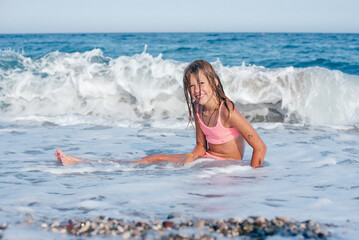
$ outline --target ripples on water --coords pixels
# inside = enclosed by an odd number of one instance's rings
[[[181,168],[172,163],[148,164],[131,165],[127,163],[149,153],[178,153],[191,151],[194,143],[193,131],[180,129],[176,130],[151,128],[127,128],[113,127],[102,129],[83,127],[28,128],[24,127],[3,126],[1,130],[1,158],[0,183],[2,203],[1,212],[1,220],[13,223],[21,222],[30,217],[40,221],[65,220],[71,218],[88,218],[100,215],[129,219],[142,220],[164,219],[171,213],[179,214],[184,218],[200,217],[209,218],[228,218],[236,216],[243,218],[252,215],[262,215],[269,218],[280,215],[299,220],[313,219],[317,221],[343,224],[347,219],[357,224],[359,220],[354,210],[358,207],[358,186],[357,175],[359,170],[358,151],[359,138],[357,130],[337,130],[311,126],[267,124],[255,124],[256,129],[268,145],[268,154],[263,168],[253,170],[249,165],[251,150],[248,145],[243,162],[201,160]],[[56,147],[60,147],[67,153],[87,159],[88,162],[66,167],[59,166],[53,154]]]
[[[359,34],[338,34],[274,33],[168,33],[136,33],[132,34],[122,33],[101,33],[97,34],[41,34],[11,35],[0,35],[0,50],[9,48],[23,53],[27,56],[34,57],[42,56],[51,52],[55,51],[72,53],[90,51],[96,48],[101,49],[105,55],[114,58],[121,56],[132,56],[141,52],[146,44],[148,47],[147,52],[154,56],[163,55],[164,59],[173,59],[179,61],[189,62],[195,59],[205,59],[212,62],[219,58],[224,65],[239,66],[244,61],[249,64],[273,68],[293,66],[300,67],[320,66],[333,70],[339,70],[351,74],[359,74],[359,49]]]
[[[174,34],[88,34],[0,35],[0,222],[13,224],[8,233],[39,237],[41,223],[72,218],[88,218],[104,215],[132,220],[145,220],[163,219],[173,213],[184,218],[201,217],[214,219],[260,215],[269,218],[280,215],[298,220],[310,219],[324,223],[335,223],[342,227],[332,230],[339,236],[354,239],[358,234],[358,193],[359,154],[358,108],[359,34],[324,34],[188,33]],[[249,167],[251,149],[248,145],[243,162],[200,160],[181,168],[172,163],[146,164],[131,165],[127,163],[148,154],[164,153],[168,154],[190,152],[194,146],[194,131],[186,127],[187,111],[183,102],[181,83],[183,70],[187,63],[199,57],[212,62],[224,82],[227,94],[235,101],[240,110],[253,124],[269,148],[264,166],[258,170]],[[55,160],[54,151],[59,147],[69,154],[88,159],[86,163],[63,167]],[[31,228],[23,228],[25,220],[36,219]]]

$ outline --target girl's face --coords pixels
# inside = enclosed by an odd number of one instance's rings
[[[200,104],[202,105],[206,105],[208,103],[215,103],[217,98],[216,97],[214,92],[206,76],[200,71],[199,74],[199,85],[195,74],[191,74],[190,77],[190,83],[189,88],[191,96],[194,99]]]

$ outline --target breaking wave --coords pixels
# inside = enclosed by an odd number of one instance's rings
[[[0,51],[0,120],[8,122],[23,121],[65,125],[88,123],[103,125],[116,125],[127,126],[143,120],[162,120],[166,119],[175,121],[187,119],[187,110],[183,96],[182,79],[183,71],[188,63],[164,58],[160,55],[155,57],[145,52],[139,54],[114,58],[106,57],[100,49],[94,49],[83,53],[66,53],[55,51],[41,57],[31,58],[10,50]],[[223,83],[226,93],[236,104],[238,108],[250,121],[275,122],[341,125],[351,125],[359,123],[359,101],[356,95],[359,91],[359,76],[319,67],[297,68],[292,67],[280,68],[266,68],[259,66],[242,64],[241,66],[225,66],[218,60],[212,63]]]

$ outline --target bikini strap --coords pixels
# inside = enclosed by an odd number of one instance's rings
[[[220,104],[220,105],[218,109],[218,116],[217,125],[219,120],[220,122],[221,117],[221,109],[224,102],[223,100]]]

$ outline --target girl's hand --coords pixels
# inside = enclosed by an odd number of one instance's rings
[[[194,156],[192,155],[188,155],[185,157],[179,162],[178,163],[179,166],[183,166],[194,161]]]

